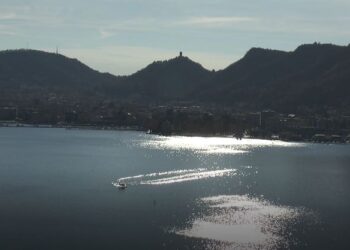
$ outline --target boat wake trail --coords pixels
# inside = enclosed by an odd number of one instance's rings
[[[132,176],[126,177],[121,178],[116,181],[112,182],[112,185],[117,186],[119,182],[126,182],[130,185],[163,185],[177,183],[192,181],[217,177],[231,176],[236,174],[237,169],[230,169],[210,170],[203,168],[198,168],[196,169],[176,170],[172,171],[152,173],[141,175]]]

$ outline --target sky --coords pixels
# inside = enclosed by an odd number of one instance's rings
[[[154,61],[170,59],[178,55],[180,51],[193,60],[198,62],[208,69],[222,69],[241,58],[251,47],[258,47],[291,51],[301,44],[317,42],[344,45],[350,44],[350,0],[154,0],[0,0],[0,50],[25,48],[42,50],[54,52],[58,46],[59,53],[78,59],[89,66],[102,72],[108,72],[118,75],[132,74]]]

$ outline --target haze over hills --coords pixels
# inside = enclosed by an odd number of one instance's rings
[[[129,76],[115,76],[93,70],[75,59],[71,59],[61,55],[39,51],[28,50],[2,51],[0,55],[0,85],[2,90],[1,99],[6,95],[6,91],[13,90],[25,92],[33,88],[62,94],[74,92],[81,97],[95,95],[116,100],[140,103],[164,103],[184,101],[203,104],[216,104],[252,110],[270,108],[285,111],[294,111],[299,108],[313,109],[328,106],[343,109],[350,108],[350,101],[348,97],[350,93],[350,47],[316,43],[298,47],[294,52],[288,52],[257,48],[252,49],[240,60],[217,72],[208,71],[199,64],[184,56],[179,56],[170,60],[154,62],[143,69]]]

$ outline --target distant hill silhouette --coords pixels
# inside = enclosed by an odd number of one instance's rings
[[[214,74],[204,68],[199,64],[191,60],[187,57],[181,56],[177,57],[166,61],[158,61],[154,62],[143,69],[123,79],[122,90],[123,95],[142,101],[152,101],[156,100],[160,102],[176,100],[185,100],[189,94],[199,88],[205,83],[212,78]]]
[[[69,91],[74,90],[78,91],[98,89],[102,86],[108,86],[117,81],[117,77],[107,73],[101,73],[90,68],[76,59],[73,59],[57,54],[34,50],[9,50],[0,52],[0,87],[19,88],[23,88],[27,89],[34,88],[41,88],[45,89]]]
[[[341,46],[314,43],[300,46],[294,52],[288,52],[257,48],[250,49],[243,58],[224,69],[217,72],[209,71],[187,57],[181,56],[165,61],[154,62],[143,69],[129,76],[120,77],[96,71],[76,60],[52,53],[30,50],[16,50],[0,52],[0,86],[4,91],[8,88],[20,88],[22,92],[32,87],[64,92],[74,91],[83,95],[84,91],[89,93],[122,101],[127,101],[139,103],[166,103],[180,101],[189,101],[204,104],[215,104],[253,110],[268,108],[284,111],[293,111],[299,108],[313,109],[326,106],[342,109],[350,109],[350,46]]]
[[[287,110],[295,110],[296,106],[314,107],[318,107],[327,105],[337,107],[350,107],[350,100],[348,97],[350,93],[350,47],[338,46],[327,44],[315,44],[299,46],[294,52],[287,52],[255,48],[251,49],[242,59],[223,70],[218,72],[212,80],[206,84],[206,86],[195,95],[200,101],[220,103],[257,109],[268,108]]]

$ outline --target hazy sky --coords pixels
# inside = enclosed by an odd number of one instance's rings
[[[346,45],[350,43],[350,0],[155,0],[0,0],[0,49],[27,48],[54,51],[57,44],[61,53],[70,57],[75,57],[92,67],[101,71],[106,71],[116,74],[130,74],[154,61],[171,58],[177,55],[181,49],[185,55],[199,62],[208,69],[221,69],[240,58],[252,47],[260,47],[287,50],[294,50],[299,44],[315,42],[330,43]]]

